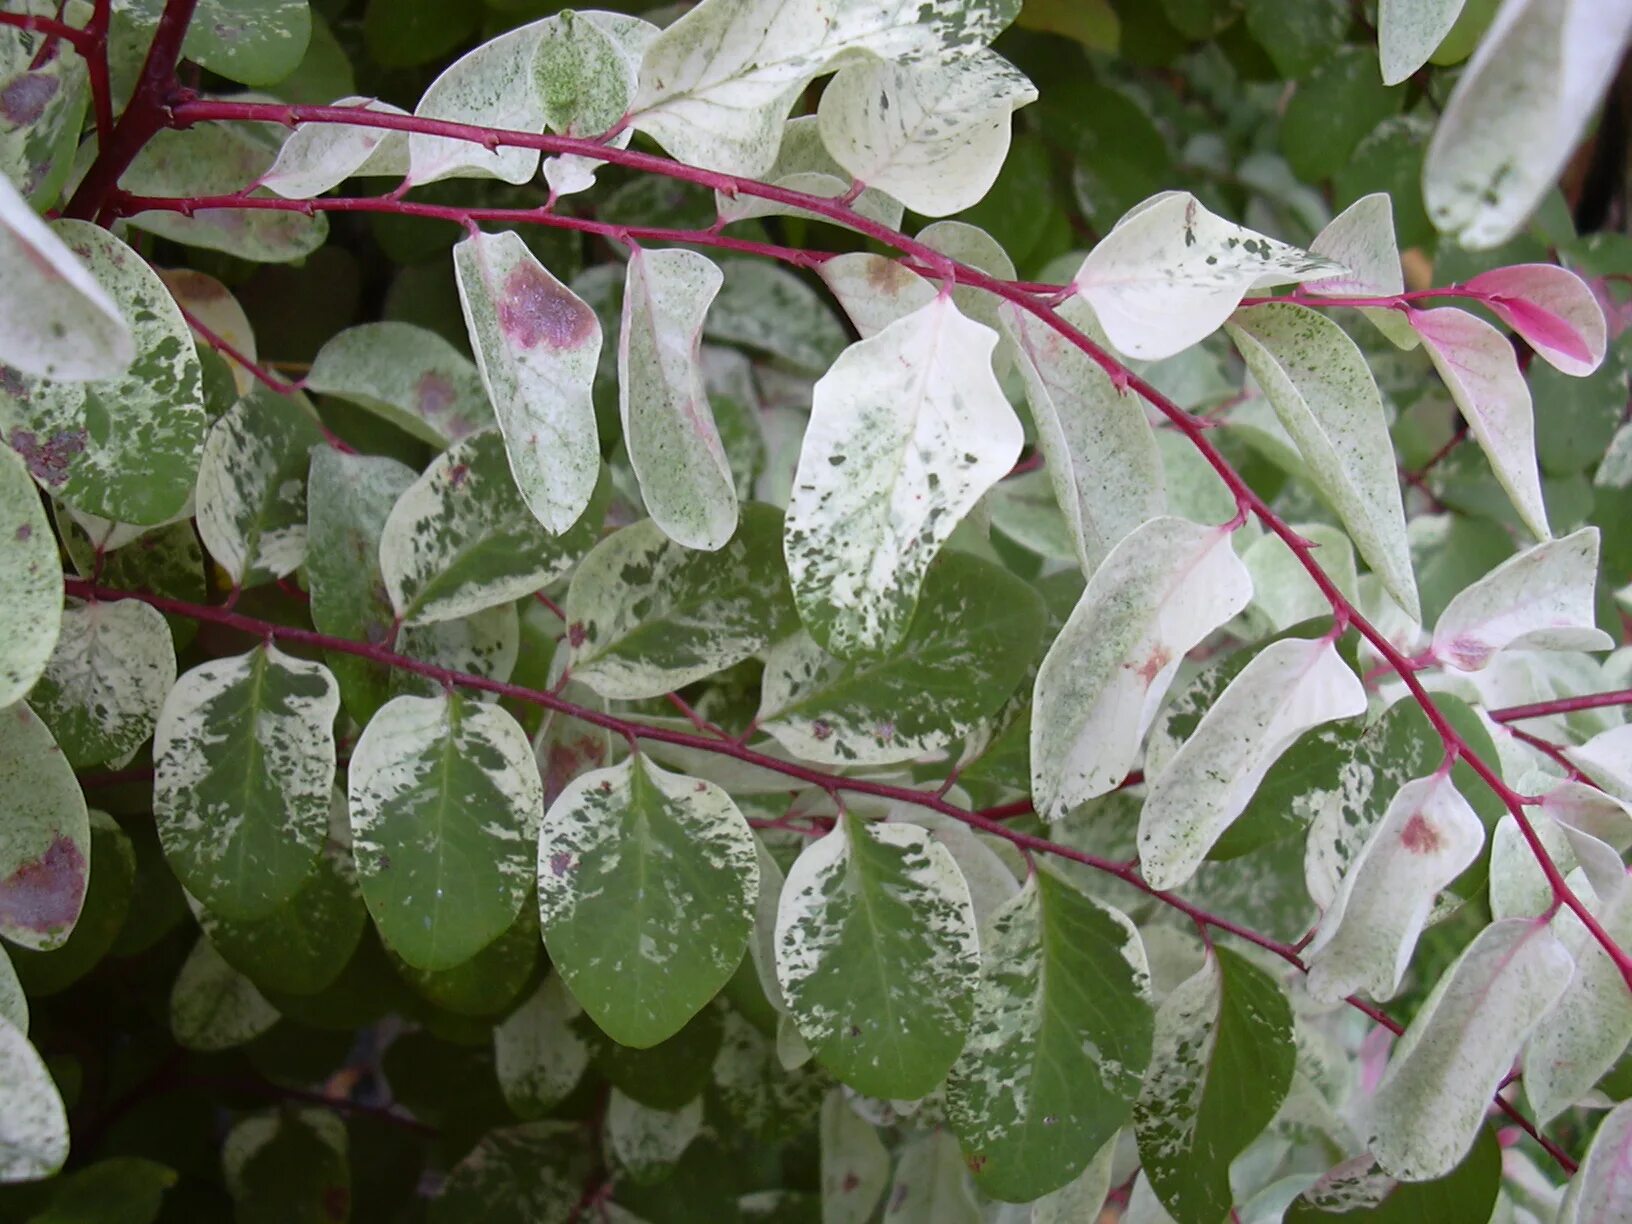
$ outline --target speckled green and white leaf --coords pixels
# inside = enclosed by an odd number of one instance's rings
[[[1519,779],[1520,794],[1541,796],[1535,809],[1561,828],[1572,852],[1599,898],[1615,897],[1626,878],[1620,855],[1632,844],[1632,805],[1598,788],[1573,780],[1564,780],[1536,771]]]
[[[200,0],[182,48],[184,57],[220,75],[244,85],[270,85],[283,80],[299,66],[306,52],[312,27],[309,0]],[[116,0],[112,7],[144,27],[156,25],[164,6],[161,0]]]
[[[1128,356],[1149,360],[1171,357],[1217,331],[1252,287],[1333,277],[1346,271],[1340,264],[1277,241],[1214,215],[1187,192],[1166,192],[1131,208],[1088,254],[1071,286],[1089,302],[1112,344]]]
[[[1363,354],[1338,324],[1305,306],[1277,303],[1238,311],[1226,329],[1296,445],[1317,487],[1335,508],[1358,549],[1402,609],[1418,620],[1421,616],[1411,561],[1396,462],[1380,393]]]
[[[25,948],[48,952],[66,941],[83,907],[89,871],[90,829],[85,799],[71,768],[44,722],[20,701],[0,711],[0,935]]]
[[[1517,233],[1558,178],[1598,106],[1632,30],[1624,3],[1568,4],[1519,0],[1502,6],[1460,76],[1429,143],[1423,170],[1423,200],[1436,227],[1469,249],[1493,248]]]
[[[777,861],[756,835],[756,855],[759,871],[759,884],[755,905],[754,926],[748,949],[757,980],[766,999],[778,1014],[779,1023],[787,1011],[788,1005],[776,972],[775,953],[775,926],[780,899],[785,883],[785,875]]]
[[[1094,902],[1054,875],[1038,871],[998,915],[993,938],[985,952],[969,1040],[949,1074],[946,1092],[949,1124],[959,1138],[977,1185],[988,1195],[1007,1201],[1028,1202],[1067,1185],[1128,1120],[1151,1053],[1152,1020],[1148,969],[1136,929],[1122,914]]]
[[[77,768],[126,759],[152,734],[160,709],[177,676],[175,650],[165,618],[153,608],[136,600],[88,603],[70,599],[61,612],[61,632],[46,670],[31,696],[33,706],[50,727],[69,762]]]
[[[1632,803],[1632,722],[1599,733],[1583,744],[1564,750],[1570,761],[1594,783],[1621,800]]]
[[[959,58],[906,63],[875,59],[852,63],[840,69],[823,91],[818,110],[821,136],[832,157],[856,180],[883,191],[924,216],[944,216],[969,208],[983,197],[995,181],[1009,150],[1012,112],[1036,100],[1037,91],[1030,81],[1002,57],[984,49]]]
[[[926,226],[915,235],[916,240],[953,260],[999,280],[1009,281],[1017,279],[1017,271],[1012,260],[1002,246],[990,233],[978,226],[961,220],[940,220]],[[995,330],[1000,330],[1000,298],[974,285],[953,284],[950,289],[954,303],[968,317]],[[1001,373],[1005,373],[1011,360],[1008,344],[1000,339],[993,366]]]
[[[1380,0],[1378,19],[1379,53],[1384,84],[1394,85],[1404,81],[1424,65],[1454,25],[1464,5],[1464,0]]]
[[[525,733],[505,710],[449,692],[438,698],[396,696],[365,727],[351,758],[348,782],[355,855],[363,897],[383,937],[406,963],[427,971],[449,968],[473,956],[510,926],[531,892],[536,831],[542,814],[542,784]]]
[[[308,1218],[344,1214],[334,1205],[350,1202],[349,1138],[343,1115],[328,1108],[287,1104],[271,1112],[238,1117],[221,1143],[222,1178],[241,1215],[261,1210],[278,1218]]]
[[[591,393],[602,341],[601,327],[594,311],[539,263],[514,231],[494,235],[476,234],[454,247],[454,264],[460,298],[479,372],[505,438],[512,473],[530,509],[547,530],[561,534],[569,529],[590,503],[600,467],[597,430]]]
[[[320,349],[304,382],[309,391],[340,398],[370,410],[420,440],[441,448],[495,422],[493,410],[475,365],[439,334],[407,323],[386,321],[356,325],[335,335]]]
[[[249,920],[264,917],[297,892],[312,872],[325,837],[336,764],[334,723],[339,710],[338,685],[324,665],[288,656],[267,642],[243,655],[212,660],[184,674],[165,699],[154,736],[154,814],[167,860],[186,890],[225,916]]]
[[[1247,613],[1251,628],[1258,633],[1279,633],[1305,621],[1329,616],[1331,605],[1296,554],[1280,536],[1265,531],[1239,554],[1253,584],[1253,599]],[[1347,535],[1337,527],[1323,523],[1293,523],[1291,528],[1300,536],[1313,542],[1321,569],[1346,597],[1355,598],[1358,590],[1358,578],[1353,546]]]
[[[1358,677],[1340,657],[1331,639],[1275,641],[1258,653],[1228,685],[1185,742],[1152,779],[1139,821],[1139,850],[1142,874],[1153,887],[1172,890],[1189,880],[1214,845],[1246,807],[1271,766],[1304,732],[1327,722],[1364,715],[1368,700]]]
[[[1632,1215],[1632,1185],[1624,1175],[1632,1159],[1632,1102],[1623,1102],[1608,1113],[1599,1124],[1579,1170],[1572,1178],[1558,1217],[1559,1224],[1613,1224]]]
[[[632,104],[638,85],[639,64],[648,46],[661,30],[645,19],[617,13],[595,11],[580,13],[567,10],[545,25],[544,35],[535,56],[534,71],[543,96],[545,123],[549,130],[568,136],[596,137],[613,130]],[[569,194],[593,187],[600,160],[573,155],[561,155],[544,159],[542,174],[555,196]],[[626,148],[634,132],[626,127],[607,143],[614,148]]]
[[[29,1023],[28,1001],[11,959],[4,947],[0,945],[0,1020],[12,1024],[26,1036]]]
[[[136,252],[105,230],[85,222],[61,220],[51,226],[74,258],[84,262],[117,315],[130,322],[135,359],[114,366],[118,373],[88,381],[53,381],[21,376],[0,381],[0,430],[43,488],[69,505],[121,522],[151,524],[167,521],[182,509],[191,495],[206,428],[200,366],[194,341],[167,288]],[[117,335],[104,329],[89,333],[116,354],[132,351]],[[60,291],[45,290],[29,309],[36,312],[60,297]],[[41,250],[58,276],[67,277],[65,262]]]
[[[917,1099],[938,1085],[963,1047],[973,1011],[973,996],[980,965],[975,919],[968,889],[949,852],[920,827],[902,823],[871,824],[846,813],[831,833],[806,847],[789,872],[777,912],[777,972],[799,1030],[823,1066],[859,1092],[884,1098]]]
[[[893,817],[923,824],[937,841],[949,851],[968,885],[984,960],[991,945],[997,919],[1022,888],[1015,872],[994,847],[1013,848],[997,839],[979,835],[969,826],[935,811],[903,805],[892,813]],[[1024,875],[1024,862],[1016,856],[1018,870]]]
[[[649,514],[669,537],[690,548],[713,551],[724,546],[736,529],[738,510],[732,470],[703,384],[700,353],[704,316],[723,282],[721,270],[702,253],[681,248],[648,252],[635,248],[628,259],[618,363],[619,407],[625,442]]]
[[[723,1008],[721,1044],[712,1064],[712,1094],[730,1122],[764,1143],[775,1144],[813,1134],[824,1093],[831,1087],[831,1078],[807,1061],[790,1068],[783,1064],[777,1039],[766,1034],[736,1011]]]
[[[911,1139],[902,1149],[882,1215],[885,1224],[980,1224],[983,1218],[971,1189],[966,1168],[956,1140],[947,1132],[938,1128]]]
[[[901,642],[911,622],[926,569],[959,521],[1018,458],[1024,434],[990,367],[996,334],[968,319],[943,295],[870,338],[851,345],[816,385],[811,418],[800,455],[786,522],[785,547],[791,583],[806,627],[827,648],[845,657],[890,650]]]
[[[784,189],[827,198],[843,197],[851,188],[851,177],[824,146],[817,115],[806,115],[787,120],[773,165],[760,177],[760,181]],[[811,211],[740,192],[732,196],[717,190],[716,205],[719,217],[726,223],[768,216],[793,216],[842,225]],[[880,191],[866,187],[848,207],[860,216],[898,230],[905,212],[902,204]]]
[[[1438,661],[1465,672],[1483,669],[1502,650],[1595,651],[1613,649],[1614,640],[1596,626],[1594,603],[1598,568],[1600,530],[1596,526],[1586,526],[1565,537],[1546,541],[1511,557],[1456,595],[1442,613],[1434,629],[1433,656]]]
[[[9,26],[0,40],[0,92],[7,100],[4,130],[0,130],[0,178],[9,179],[32,208],[43,210],[57,206],[71,174],[91,95],[86,61],[76,54],[54,54],[47,62],[36,63],[48,41],[43,35]],[[48,18],[56,13],[56,6],[22,5],[21,11]],[[32,301],[25,290],[21,300]]]
[[[833,1088],[823,1101],[820,1118],[822,1224],[867,1224],[889,1181],[890,1157],[874,1126],[857,1115],[848,1104],[842,1089]]]
[[[798,633],[772,646],[766,657],[757,724],[795,756],[832,765],[899,763],[956,741],[1002,705],[1027,673],[1046,634],[1047,612],[1035,590],[997,565],[962,551],[949,551],[928,571],[917,616],[891,655],[846,661],[826,653],[808,634]]]
[[[305,396],[287,397],[259,386],[213,424],[205,441],[198,471],[196,517],[199,533],[208,552],[240,588],[286,576],[302,565],[306,555],[307,508],[306,503],[307,471],[311,448],[323,443],[323,434]]]
[[[11,705],[29,693],[46,670],[59,640],[62,570],[54,535],[38,494],[22,459],[10,449],[0,449],[0,623],[6,627],[0,642],[0,708]]]
[[[206,938],[200,937],[180,969],[170,995],[170,1028],[178,1044],[191,1051],[214,1052],[245,1045],[270,1029],[280,1016],[250,980],[224,960]]]
[[[1509,339],[1492,325],[1465,311],[1450,306],[1426,311],[1410,310],[1406,315],[1486,457],[1493,473],[1525,525],[1541,540],[1551,537],[1537,466],[1532,398]]]
[[[871,338],[892,323],[928,305],[936,298],[938,291],[934,285],[895,259],[870,252],[847,252],[825,261],[815,270],[835,297],[863,339]]]
[[[824,301],[806,282],[781,266],[761,259],[738,257],[718,261],[724,276],[723,286],[704,322],[704,335],[710,341],[740,346],[779,358],[803,373],[819,375],[828,369],[848,342],[845,330]]]
[[[456,619],[511,602],[540,589],[564,573],[596,542],[610,486],[604,479],[576,524],[560,535],[544,529],[520,495],[512,478],[503,439],[496,430],[483,430],[448,448],[397,500],[380,533],[380,566],[393,608],[405,623],[422,624]]]
[[[44,1061],[19,1028],[7,1019],[0,1018],[0,1183],[38,1180],[56,1174],[68,1157],[69,1131],[63,1100]]]
[[[283,131],[261,125],[204,123],[185,129],[163,129],[146,145],[121,179],[121,186],[135,194],[162,197],[228,195],[247,190],[270,168],[277,154]],[[190,215],[160,210],[137,213],[128,220],[133,226],[185,245],[220,251],[254,262],[279,263],[302,259],[322,246],[328,235],[328,217],[319,211],[309,216],[298,210],[200,209]]]
[[[1440,979],[1396,1046],[1366,1114],[1367,1145],[1383,1167],[1404,1181],[1429,1180],[1449,1173],[1470,1149],[1497,1087],[1509,1072],[1524,1040],[1570,983],[1573,959],[1548,926],[1525,918],[1496,921],[1481,931]]]
[[[607,1103],[602,1132],[607,1149],[621,1170],[637,1182],[659,1178],[675,1165],[701,1129],[703,1118],[703,1100],[699,1096],[677,1110],[660,1110],[643,1105],[613,1087]]]
[[[572,1023],[583,1011],[565,987],[558,972],[549,974],[530,997],[493,1029],[494,1068],[506,1102],[518,1117],[530,1119],[541,1117],[564,1101],[576,1086],[589,1063],[589,1048]]]
[[[1553,897],[1551,887],[1526,839],[1511,814],[1503,814],[1492,832],[1489,861],[1488,900],[1492,917],[1499,919],[1513,917],[1539,917],[1551,908]],[[1530,825],[1560,873],[1567,875],[1578,866],[1569,841],[1561,827],[1549,818],[1532,815]]]
[[[418,626],[403,626],[397,637],[396,652],[438,667],[501,681],[510,680],[520,653],[520,622],[516,605],[505,604],[456,620]],[[389,691],[392,697],[405,694],[427,696],[439,695],[444,687],[440,682],[397,668],[390,670]],[[483,702],[496,700],[494,694],[472,694]]]
[[[547,18],[517,27],[473,49],[449,65],[425,91],[414,111],[416,116],[511,131],[542,132],[546,126],[545,90],[535,70],[536,58],[546,30],[559,19]],[[413,133],[409,138],[409,181],[420,185],[451,177],[496,178],[512,184],[525,183],[539,171],[539,150],[511,147],[488,150],[482,143]]]
[[[308,548],[306,574],[312,623],[320,632],[358,642],[377,643],[388,640],[395,615],[380,571],[379,540],[386,520],[397,499],[417,479],[412,468],[385,456],[353,455],[326,445],[313,448],[307,491]],[[330,652],[327,659],[339,682],[343,701],[354,720],[363,725],[386,699],[388,681],[385,669],[352,655]]]
[[[1134,1114],[1140,1156],[1154,1192],[1168,1211],[1185,1220],[1223,1219],[1233,1204],[1228,1170],[1232,1161],[1252,1143],[1275,1116],[1291,1084],[1295,1059],[1292,1010],[1273,978],[1237,954],[1219,947],[1210,954],[1199,971],[1176,987],[1157,1010],[1150,1070]]]
[[[1330,259],[1344,267],[1344,273],[1328,278],[1305,282],[1302,289],[1306,293],[1335,297],[1354,296],[1394,296],[1404,292],[1403,269],[1396,239],[1391,198],[1386,192],[1375,192],[1359,198],[1325,226],[1310,245],[1311,253]]]
[[[1562,995],[1534,1029],[1524,1055],[1524,1091],[1534,1109],[1538,1124],[1543,1126],[1583,1099],[1624,1053],[1632,1036],[1632,1002],[1623,976],[1603,948],[1573,915],[1561,919],[1558,927],[1565,948],[1574,960],[1574,972]],[[1624,885],[1624,874],[1618,891],[1595,906],[1595,916],[1620,947],[1632,942],[1632,890]]]
[[[1007,302],[1000,307],[1003,328],[1015,347],[1047,475],[1072,537],[1083,573],[1090,576],[1114,546],[1131,531],[1166,511],[1166,487],[1160,453],[1142,401],[1137,396],[1118,390],[1098,363],[1040,320]],[[1076,316],[1087,313],[1086,304],[1075,298],[1060,309],[1061,316],[1081,326]]]
[[[745,819],[725,791],[711,783],[668,772],[638,755],[618,765],[584,774],[565,789],[546,814],[539,835],[537,865],[540,913],[546,947],[571,991],[597,1025],[620,1044],[646,1049],[675,1034],[719,991],[741,962],[752,928],[759,876],[756,843]]]
[[[595,547],[574,572],[564,606],[571,649],[571,675],[604,696],[621,700],[658,697],[732,666],[795,630],[798,621],[781,562],[782,516],[771,507],[751,503],[743,507],[740,525],[728,544],[716,553],[702,553],[676,544],[650,519],[618,530]]]
[[[286,198],[305,199],[317,197],[352,177],[375,176],[402,177],[408,173],[408,133],[377,127],[353,126],[340,123],[311,123],[293,130],[280,149],[273,165],[262,176],[259,184]],[[408,112],[388,103],[365,97],[346,97],[330,105],[399,116]]]
[[[220,280],[206,273],[189,268],[158,269],[160,277],[176,301],[189,317],[188,321],[201,352],[209,350],[209,344],[197,329],[200,324],[251,362],[257,361],[258,348],[252,325],[241,304]],[[230,369],[232,382],[239,396],[247,395],[260,384],[243,364],[212,353],[213,358]],[[213,417],[221,412],[213,403],[211,390],[206,386],[207,409]]]
[[[1133,767],[1139,744],[1186,653],[1245,606],[1252,595],[1251,580],[1235,554],[1229,532],[1164,515],[1143,525],[1121,540],[1090,578],[1086,590],[1042,662],[1034,688],[1031,745],[1032,785],[1039,811],[1049,820],[1059,819],[1073,806],[1115,788]]]
[[[557,1121],[538,1121],[488,1131],[476,1146],[451,1169],[437,1197],[429,1202],[429,1224],[463,1224],[477,1220],[501,1224],[568,1224],[582,1198],[583,1188],[595,1170],[592,1155],[580,1124]]]
[[[784,120],[806,84],[839,63],[864,56],[907,63],[966,55],[986,45],[1014,19],[1020,7],[1016,0],[847,0],[819,5],[783,0],[713,0],[690,11],[663,31],[645,53],[631,122],[680,162],[758,178],[773,165]]]
[[[1333,1002],[1359,990],[1382,1001],[1396,993],[1439,891],[1449,885],[1477,857],[1484,844],[1484,827],[1446,772],[1403,784],[1340,882],[1335,898],[1322,917],[1310,950],[1309,993],[1319,1001]]]

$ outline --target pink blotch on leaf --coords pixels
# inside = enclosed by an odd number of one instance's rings
[[[80,913],[86,889],[87,863],[80,849],[70,837],[59,833],[40,857],[24,863],[0,882],[0,923],[12,929],[24,928],[42,933],[52,933],[72,926]]]
[[[1401,843],[1407,851],[1417,854],[1430,854],[1441,847],[1441,836],[1419,811],[1411,817],[1401,835]]]
[[[596,322],[594,312],[540,268],[525,262],[516,266],[504,280],[498,311],[500,326],[509,338],[522,347],[531,348],[543,343],[558,349],[575,347],[584,341]]]

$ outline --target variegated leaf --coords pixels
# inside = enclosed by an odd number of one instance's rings
[[[272,166],[261,176],[260,185],[290,199],[307,199],[319,196],[352,177],[372,176],[401,177],[408,173],[408,133],[379,127],[354,126],[338,123],[312,123],[294,129],[284,142]],[[400,108],[373,98],[345,97],[331,105],[400,116],[408,113]]]
[[[53,533],[36,489],[20,456],[0,445],[0,626],[0,709],[17,702],[30,692],[48,666],[60,636],[62,567]]]
[[[249,979],[225,961],[206,938],[200,937],[179,971],[170,996],[170,1027],[177,1044],[188,1050],[215,1052],[242,1046],[268,1031],[279,1020],[279,1014]]]
[[[307,390],[345,400],[371,411],[415,437],[440,448],[494,423],[494,412],[474,363],[439,334],[404,322],[382,321],[359,324],[338,333],[321,347],[304,382]]]
[[[69,1151],[68,1121],[62,1098],[47,1065],[19,1028],[8,1020],[0,1017],[0,1183],[31,1181],[53,1176],[66,1161]]]
[[[47,952],[66,942],[81,912],[86,895],[91,843],[89,816],[80,786],[45,723],[20,701],[0,711],[0,935],[23,947]]]

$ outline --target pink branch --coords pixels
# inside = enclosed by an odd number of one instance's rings
[[[1491,718],[1499,722],[1508,722],[1556,715],[1585,710],[1632,704],[1632,689],[1624,689],[1502,708],[1489,713]]]

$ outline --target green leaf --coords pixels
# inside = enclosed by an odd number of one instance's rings
[[[0,361],[32,377],[67,380],[106,379],[118,376],[147,344],[138,346],[121,305],[68,242],[104,244],[102,238],[91,238],[76,225],[56,231],[37,216],[6,175],[0,173],[0,275],[9,290],[0,303]],[[112,250],[123,246],[110,236],[104,242]]]
[[[1152,1023],[1148,970],[1136,930],[1119,912],[1096,903],[1044,870],[1029,877],[1020,893],[999,911],[983,965],[969,1041],[951,1071],[947,1087],[948,1118],[978,1185],[987,1195],[1014,1202],[1028,1202],[1068,1184],[1128,1121],[1150,1055]]]
[[[465,1158],[453,1167],[427,1214],[431,1224],[463,1224],[477,1219],[494,1224],[565,1224],[573,1216],[593,1169],[592,1154],[579,1125],[567,1122],[539,1121],[490,1131]]]
[[[519,1007],[493,1029],[494,1068],[506,1101],[517,1116],[529,1121],[546,1115],[568,1097],[578,1083],[589,1063],[589,1049],[572,1024],[583,1010],[566,989],[559,972],[551,972]]]
[[[385,67],[396,68],[412,67],[439,59],[466,41],[478,26],[479,10],[455,0],[369,0],[364,16],[363,29],[365,44],[371,59]]]
[[[543,99],[546,124],[550,130],[576,137],[597,137],[616,130],[635,97],[640,59],[660,28],[643,19],[614,12],[564,12],[547,24],[533,66]],[[593,187],[599,160],[573,154],[545,158],[541,172],[552,193],[559,197]],[[634,132],[626,127],[607,140],[612,148],[626,148]]]
[[[0,1018],[0,1183],[47,1178],[59,1170],[68,1156],[69,1136],[66,1114],[60,1094],[43,1060],[19,1029],[7,1020]]]
[[[742,346],[774,356],[813,376],[828,370],[845,346],[847,337],[841,324],[821,297],[802,279],[778,265],[762,259],[739,257],[719,260],[724,277],[723,285],[704,321],[704,336],[711,341]]]
[[[313,449],[307,489],[307,549],[306,574],[312,623],[322,633],[363,643],[381,643],[389,639],[395,616],[380,567],[380,537],[393,505],[416,478],[412,469],[385,456],[352,455],[325,445]],[[338,682],[347,711],[358,724],[365,724],[388,697],[389,673],[383,666],[332,650],[325,657]]]
[[[1228,1176],[1230,1164],[1274,1118],[1290,1086],[1294,1064],[1293,1019],[1289,1004],[1272,977],[1234,952],[1216,947],[1198,972],[1175,988],[1157,1012],[1150,1072],[1135,1108],[1134,1119],[1143,1167],[1163,1205],[1180,1220],[1223,1220],[1234,1202]]]
[[[1337,48],[1300,83],[1281,120],[1280,147],[1294,173],[1303,181],[1318,182],[1339,173],[1356,147],[1378,124],[1401,111],[1405,90],[1386,86],[1378,79],[1377,64],[1369,48],[1346,46]]]
[[[530,893],[534,867],[533,844],[542,810],[542,787],[526,736],[505,711],[449,692],[438,698],[397,696],[375,715],[356,744],[349,769],[349,799],[356,861],[364,899],[383,937],[406,963],[425,970],[446,969],[468,959],[510,926]]]
[[[713,1067],[714,1092],[730,1119],[750,1135],[765,1143],[792,1142],[809,1134],[826,1091],[831,1085],[831,1079],[811,1062],[790,1071],[783,1062],[778,1041],[765,1033],[738,1011],[725,1011],[723,1018],[723,1039]]]
[[[519,615],[514,604],[503,604],[460,619],[421,626],[403,626],[395,642],[398,653],[446,669],[503,681],[509,680],[516,665],[520,647]],[[440,682],[399,669],[390,670],[389,690],[392,696],[403,694],[437,695],[444,689]]]
[[[1012,467],[1021,450],[1022,432],[989,364],[997,338],[991,330],[964,317],[948,296],[940,296],[871,337],[850,346],[816,385],[811,418],[802,446],[784,533],[788,570],[803,621],[818,642],[844,657],[891,650],[906,636],[928,565],[975,502]]]
[[[777,973],[800,1033],[823,1066],[860,1093],[884,1098],[915,1099],[931,1091],[944,1077],[963,1046],[972,1019],[980,949],[968,887],[949,852],[923,829],[910,824],[870,823],[846,813],[832,832],[807,846],[788,873],[776,927]]]
[[[407,323],[384,321],[350,327],[330,339],[318,352],[304,383],[308,390],[346,400],[375,413],[411,435],[440,448],[494,423],[493,409],[474,364],[440,335]],[[296,132],[315,131],[324,125],[313,124]]]
[[[781,558],[782,517],[774,508],[751,503],[743,507],[739,527],[723,549],[705,554],[676,544],[650,519],[618,530],[596,545],[574,573],[564,606],[570,645],[571,676],[608,698],[637,699],[660,696],[731,667],[795,630],[796,617]]]
[[[742,959],[752,927],[758,883],[757,851],[747,823],[727,794],[714,784],[667,772],[637,754],[617,766],[587,773],[568,786],[546,813],[538,842],[538,881],[541,924],[553,964],[595,1023],[620,1044],[644,1049],[671,1037],[721,989]]]
[[[1117,51],[1121,26],[1110,0],[1027,0],[1015,24],[1021,28],[1053,33],[1074,39],[1090,51]]]
[[[205,442],[198,472],[196,515],[199,533],[210,554],[239,588],[280,578],[300,567],[306,556],[306,477],[310,451],[325,439],[305,398],[284,397],[258,386],[212,426]]]
[[[18,702],[0,711],[0,935],[24,948],[47,950],[61,946],[69,937],[85,901],[91,849],[91,835],[85,799],[69,765],[44,722],[34,715],[26,703]]]
[[[592,499],[599,469],[597,430],[591,393],[602,341],[600,324],[593,310],[537,261],[516,233],[494,235],[474,234],[453,248],[459,295],[479,371],[503,433],[512,471],[526,504],[548,531],[564,533],[579,519]]]
[[[471,957],[449,968],[431,971],[419,969],[393,956],[397,970],[418,994],[446,1012],[491,1022],[514,1007],[535,977],[542,951],[537,915],[533,908],[524,904],[516,920],[506,930]]]
[[[175,1041],[185,1049],[210,1053],[244,1045],[270,1030],[280,1015],[249,979],[223,960],[206,938],[200,937],[182,965],[170,995],[170,1028]]]
[[[649,1049],[637,1049],[618,1044],[594,1025],[586,1015],[578,1015],[573,1027],[590,1046],[592,1067],[616,1088],[644,1104],[659,1109],[677,1109],[704,1091],[710,1081],[713,1065],[721,1047],[724,1005],[719,1003],[703,1008],[678,1034]]]
[[[724,281],[719,267],[698,252],[682,249],[645,252],[637,247],[630,252],[623,301],[623,318],[618,354],[619,405],[625,444],[649,514],[670,538],[690,548],[713,551],[723,547],[737,528],[738,506],[730,465],[704,388],[700,351],[704,316]]]
[[[1045,634],[1046,610],[1034,590],[999,567],[965,552],[949,551],[930,569],[912,626],[894,653],[875,659],[844,661],[827,654],[808,636],[800,633],[773,646],[767,656],[757,724],[798,757],[834,765],[901,762],[958,739],[981,719],[996,712],[1031,667]]]
[[[325,666],[287,656],[267,642],[240,656],[212,660],[184,674],[164,701],[154,738],[154,814],[167,858],[181,883],[207,906],[225,916],[247,920],[263,918],[298,892],[313,870],[326,833],[336,759],[333,723],[339,710],[339,688]]]
[[[1491,1126],[1484,1126],[1466,1158],[1448,1176],[1428,1182],[1400,1182],[1386,1175],[1369,1152],[1339,1163],[1293,1201],[1285,1217],[1286,1224],[1328,1224],[1335,1220],[1373,1224],[1416,1224],[1428,1220],[1453,1219],[1465,1214],[1469,1218],[1483,1218],[1495,1206],[1502,1181],[1502,1148]]]
[[[100,1160],[71,1174],[54,1179],[49,1207],[30,1218],[30,1224],[152,1224],[162,1209],[166,1192],[175,1185],[179,1175],[175,1170],[151,1160],[133,1156],[116,1156]]]
[[[308,0],[199,0],[182,48],[183,56],[212,72],[243,85],[260,86],[275,84],[295,70],[305,56],[312,23]],[[163,0],[119,0],[117,7],[144,27],[156,26],[164,7]]]
[[[83,262],[100,287],[98,298],[130,322],[135,358],[112,366],[117,372],[88,381],[53,381],[21,376],[0,381],[0,429],[36,479],[53,496],[81,510],[121,522],[141,524],[164,523],[181,511],[191,496],[207,423],[204,411],[201,370],[192,335],[162,281],[136,252],[105,230],[85,222],[61,220],[51,227],[75,259]],[[64,262],[48,249],[42,252],[60,272]],[[61,297],[60,292],[43,294],[39,301],[49,304]],[[83,319],[63,321],[83,333]],[[119,351],[118,333],[103,333]],[[82,284],[81,276],[67,275],[67,284]],[[81,366],[80,378],[95,371]]]
[[[0,622],[7,627],[0,641],[0,708],[11,705],[30,692],[51,663],[63,619],[61,590],[62,568],[51,527],[23,461],[10,449],[0,449]]]
[[[1318,488],[1336,509],[1358,549],[1402,609],[1417,620],[1421,614],[1411,567],[1396,461],[1380,394],[1361,351],[1336,323],[1310,309],[1292,304],[1270,304],[1238,312],[1227,330],[1299,450]]]
[[[4,946],[0,946],[0,1019],[12,1024],[26,1035],[29,1023],[28,1001],[21,983],[18,978],[11,957]]]
[[[348,1219],[352,1188],[346,1124],[339,1113],[307,1106],[243,1118],[227,1134],[220,1150],[224,1179],[236,1206],[237,1224],[276,1224],[281,1221],[327,1221]]]
[[[1342,0],[1246,0],[1246,24],[1255,41],[1264,48],[1280,75],[1289,80],[1302,78],[1321,63],[1342,40],[1350,21],[1350,7]]]
[[[18,947],[12,954],[19,979],[30,996],[38,999],[60,992],[92,970],[112,948],[129,911],[136,868],[135,855],[129,839],[111,817],[94,809],[88,814],[91,833],[90,857],[92,869],[82,909],[70,935],[61,946],[42,952]]]
[[[566,572],[595,542],[605,511],[609,483],[603,479],[577,523],[559,535],[542,527],[518,492],[507,462],[504,441],[496,430],[484,430],[450,447],[398,498],[380,533],[380,566],[397,618],[408,624],[424,624],[458,619],[530,595]]]

